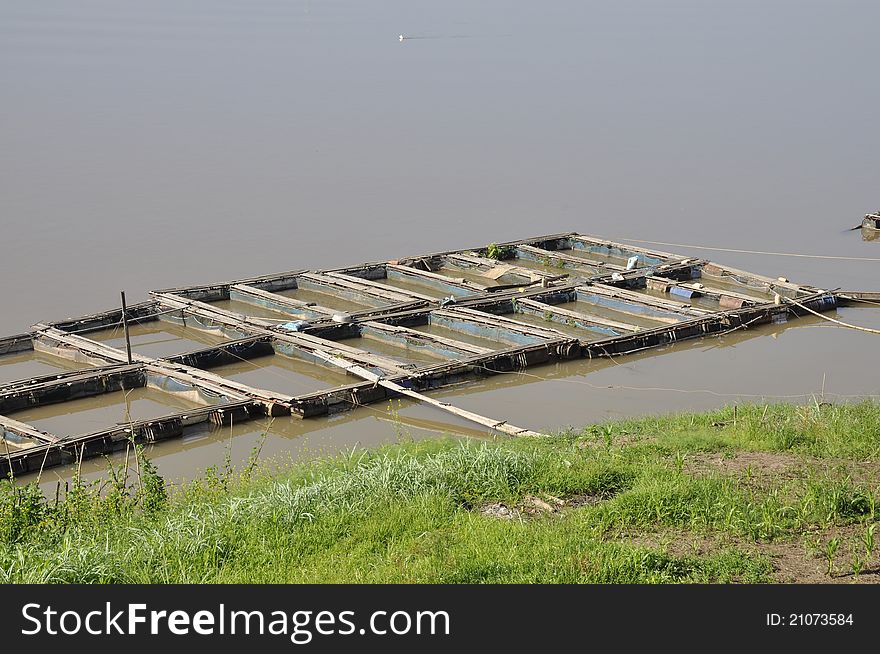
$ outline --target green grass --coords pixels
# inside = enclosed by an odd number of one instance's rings
[[[402,444],[257,475],[215,471],[167,497],[159,477],[144,456],[136,483],[106,483],[102,489],[77,482],[66,498],[46,500],[36,487],[0,482],[0,582],[111,582],[116,583],[267,582],[628,583],[767,582],[779,579],[774,547],[801,546],[806,560],[838,577],[852,567],[849,580],[859,580],[878,565],[873,539],[878,482],[871,468],[880,448],[880,405],[866,403],[840,406],[752,406],[733,409],[593,426],[549,437],[490,442],[444,440]],[[773,453],[785,468],[765,468],[754,455],[747,467],[728,465],[744,453]],[[548,502],[578,498],[552,512],[530,509],[533,496]],[[501,503],[513,510],[513,520],[485,515],[484,506]]]

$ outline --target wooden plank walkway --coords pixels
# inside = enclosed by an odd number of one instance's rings
[[[28,357],[27,352],[79,362],[87,368],[0,383],[0,439],[13,447],[0,448],[0,475],[20,474],[118,450],[134,442],[151,442],[178,436],[190,429],[279,414],[310,419],[403,395],[507,435],[524,435],[538,432],[474,413],[430,397],[430,390],[473,379],[566,359],[619,356],[684,340],[748,328],[812,311],[829,311],[841,303],[880,302],[880,292],[833,292],[746,272],[701,259],[650,250],[571,232],[539,236],[485,246],[325,270],[295,270],[226,282],[154,291],[149,301],[94,314],[37,324],[27,333],[0,338],[0,367],[6,356]],[[71,436],[46,433],[14,418],[22,410],[143,387],[179,394],[202,405],[196,409]],[[223,376],[224,365],[273,356],[298,358],[352,377],[352,383],[298,395],[288,395],[239,383]],[[124,320],[130,324],[163,321],[225,337],[222,343],[157,359],[134,352],[130,364],[125,351],[90,337],[95,333],[120,326]],[[349,313],[278,293],[300,289],[339,305],[356,304]],[[718,302],[718,308],[686,301],[688,293]],[[224,309],[212,303],[233,300],[245,313]],[[428,353],[436,362],[408,358],[415,352]],[[259,315],[248,315],[246,306],[253,306]],[[546,325],[536,325],[534,315],[543,318]],[[798,302],[778,302],[776,295]],[[530,314],[530,323],[517,317]]]

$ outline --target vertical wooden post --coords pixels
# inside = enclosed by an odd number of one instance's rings
[[[122,312],[122,320],[125,339],[126,343],[126,347],[128,364],[132,364],[132,353],[127,318],[127,310],[125,292],[121,290]]]

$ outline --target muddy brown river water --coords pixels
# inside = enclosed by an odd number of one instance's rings
[[[237,0],[121,2],[109,0],[0,2],[0,333],[19,333],[34,323],[114,307],[123,288],[133,303],[154,289],[304,268],[325,268],[570,230],[602,236],[842,258],[786,257],[659,247],[825,288],[880,290],[880,243],[844,231],[880,205],[880,132],[877,128],[876,35],[880,5],[869,2],[403,2]],[[808,318],[604,362],[570,362],[438,391],[459,406],[535,429],[552,429],[606,419],[770,399],[802,399],[823,390],[834,401],[879,394],[877,337]],[[391,412],[379,405],[324,420],[276,419],[269,427],[263,456],[287,459],[447,431],[477,436],[483,433],[432,409],[403,402]],[[264,426],[253,423],[164,443],[151,449],[163,475],[180,480],[221,461],[230,442],[236,460],[245,459]],[[144,390],[119,406],[117,398],[87,400],[75,416],[50,406],[26,417],[55,430],[80,432],[100,422],[113,424],[132,412],[148,417],[180,407]],[[254,386],[304,392],[340,381],[301,364],[269,362],[231,367],[222,373]],[[135,348],[156,356],[215,343],[209,336],[142,329],[135,334]],[[19,357],[0,365],[0,380],[45,373],[46,359]],[[880,328],[880,308],[840,309],[836,318]],[[84,464],[91,473],[104,466],[99,460]]]

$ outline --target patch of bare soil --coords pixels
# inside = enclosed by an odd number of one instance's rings
[[[835,527],[809,534],[804,534],[800,540],[794,541],[763,543],[748,542],[721,534],[698,534],[682,530],[675,530],[626,536],[619,539],[628,543],[652,549],[659,549],[677,557],[697,557],[709,555],[723,549],[734,548],[750,555],[767,557],[773,565],[772,579],[780,583],[817,584],[840,583],[880,583],[880,553],[874,551],[868,558],[863,541],[866,525],[855,524],[842,527]],[[835,538],[839,542],[832,556],[832,571],[830,576],[827,545]],[[858,561],[859,573],[855,574],[854,565]]]
[[[843,459],[825,459],[786,453],[756,452],[738,452],[732,456],[720,453],[702,454],[689,454],[684,461],[683,472],[697,477],[714,474],[735,476],[746,488],[765,489],[779,485],[788,480],[805,479],[811,476],[830,477],[841,479],[848,478],[853,484],[874,487],[880,483],[880,462],[868,461],[855,461]]]
[[[650,549],[659,549],[675,557],[692,556],[702,556],[716,551],[731,543],[718,536],[697,534],[683,530],[665,530],[667,531],[624,535],[620,538],[629,544]]]
[[[848,476],[852,479],[853,483],[874,486],[880,483],[880,462],[872,461],[853,462],[845,461],[828,461],[829,467],[842,468]]]
[[[710,472],[720,472],[726,474],[737,474],[751,472],[761,475],[784,475],[803,466],[805,462],[804,458],[796,455],[781,453],[757,452],[739,452],[732,456],[726,456],[720,453],[702,454],[691,454],[685,458],[684,470],[690,474],[698,475]]]
[[[880,583],[880,552],[872,550],[870,557],[866,551],[864,539],[867,528],[864,524],[837,526],[801,536],[800,543],[777,543],[766,545],[773,550],[777,581],[791,583]],[[833,546],[833,541],[837,541],[837,546],[831,551],[828,546]],[[832,563],[829,576],[829,555]]]

